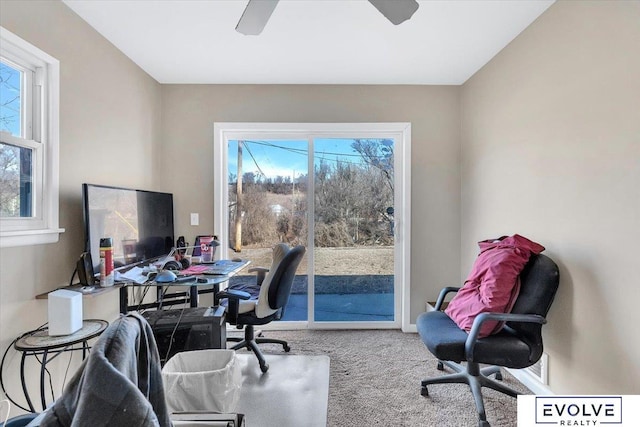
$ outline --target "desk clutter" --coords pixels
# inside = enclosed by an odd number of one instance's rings
[[[202,274],[207,275],[230,275],[237,271],[242,264],[246,262],[240,259],[235,259],[233,260],[218,260],[208,263],[194,264],[180,271],[180,274],[185,275],[198,275]]]
[[[151,281],[163,283],[196,281],[197,277],[203,275],[226,276],[234,274],[248,264],[248,261],[239,259],[233,260],[218,260],[206,263],[196,264],[192,264],[185,268],[181,269],[177,268],[173,269],[159,269],[154,266],[143,267],[134,267],[122,272],[116,272],[116,280],[119,282],[136,284],[141,285]]]
[[[147,280],[142,283],[136,282],[130,282],[120,287],[120,312],[124,314],[130,311],[138,311],[153,308],[159,308],[186,303],[193,307],[198,307],[198,295],[212,293],[214,297],[214,304],[218,304],[215,296],[220,290],[220,286],[225,283],[233,276],[249,265],[250,260],[218,260],[211,264],[201,265],[193,265],[187,269],[177,272],[168,272],[176,275],[177,280],[169,281]],[[157,296],[156,301],[151,303],[135,297],[141,289],[145,295],[149,287],[155,287]],[[203,274],[207,272],[215,270],[215,274]],[[173,292],[178,288],[180,292]],[[173,287],[169,293],[169,287]]]

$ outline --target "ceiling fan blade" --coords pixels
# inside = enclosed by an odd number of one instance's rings
[[[417,11],[419,5],[416,0],[368,0],[374,6],[390,21],[395,25],[397,25],[411,18],[413,14]]]
[[[236,31],[237,31],[245,35],[258,35],[261,33],[269,19],[279,0],[249,0],[245,9],[236,27]]]

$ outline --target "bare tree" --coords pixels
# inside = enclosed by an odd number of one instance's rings
[[[0,217],[15,217],[20,216],[20,148],[0,142]],[[15,80],[19,73],[4,64],[0,63],[0,108],[0,131],[9,131],[13,128],[19,127],[20,121],[20,87],[15,87]]]
[[[20,202],[20,170],[19,166],[20,162],[20,148],[9,145],[0,143],[0,216],[5,217],[16,217],[20,216],[19,204]]]
[[[315,244],[319,246],[338,247],[366,244],[386,245],[393,244],[393,237],[390,232],[392,218],[388,212],[393,206],[394,191],[393,178],[393,141],[384,139],[357,139],[351,145],[361,158],[360,162],[320,159],[314,169],[314,180]],[[293,180],[289,177],[261,178],[246,172],[243,176],[244,186],[244,216],[240,219],[240,208],[230,199],[230,216],[243,223],[242,244],[246,245],[279,240],[293,244],[306,238],[306,194],[308,185],[306,175]],[[275,204],[276,196],[290,195],[292,203],[284,209]],[[236,201],[238,197],[238,185],[230,185],[230,197],[235,190]]]
[[[383,173],[386,178],[386,182],[393,193],[394,176],[393,178],[394,166],[394,160],[393,141],[388,139],[355,139],[351,146],[356,151],[360,154],[364,162],[369,166],[377,168]]]

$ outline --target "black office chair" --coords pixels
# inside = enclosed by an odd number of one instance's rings
[[[533,365],[539,360],[543,352],[541,329],[546,322],[545,317],[552,303],[559,284],[559,274],[557,266],[551,259],[543,255],[533,255],[520,275],[521,285],[520,292],[510,313],[482,313],[475,318],[469,334],[459,328],[449,316],[440,310],[448,293],[461,289],[449,287],[442,290],[436,304],[436,311],[423,313],[418,316],[416,323],[421,338],[431,353],[438,358],[438,369],[443,370],[445,365],[455,371],[455,373],[423,380],[421,395],[428,396],[427,386],[431,384],[454,383],[467,383],[472,392],[479,417],[479,427],[488,427],[481,389],[487,387],[513,397],[518,396],[518,392],[488,377],[495,374],[497,380],[501,379],[500,367],[520,369]],[[501,332],[478,339],[481,324],[489,319],[506,323]],[[494,365],[482,369],[479,364]],[[467,361],[466,368],[459,363],[464,361]]]
[[[247,292],[247,287],[236,288],[232,286],[218,294],[224,306],[227,297],[227,322],[236,326],[240,329],[244,327],[244,339],[227,338],[228,341],[240,341],[231,348],[235,350],[245,348],[253,351],[259,362],[261,371],[266,373],[269,367],[262,353],[257,344],[264,343],[272,343],[281,344],[285,352],[291,351],[287,341],[264,338],[255,336],[254,325],[263,325],[275,320],[279,320],[282,316],[290,295],[297,268],[305,254],[305,248],[301,245],[291,248],[285,244],[279,244],[274,247],[273,254],[273,262],[270,269],[253,269],[249,271],[257,271],[257,285]]]

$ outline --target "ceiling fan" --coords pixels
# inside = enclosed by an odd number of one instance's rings
[[[257,35],[261,33],[274,10],[279,0],[249,0],[245,9],[236,27],[236,31],[246,35]],[[416,0],[367,0],[377,9],[390,21],[395,25],[397,25],[409,19],[415,12],[419,6]]]

